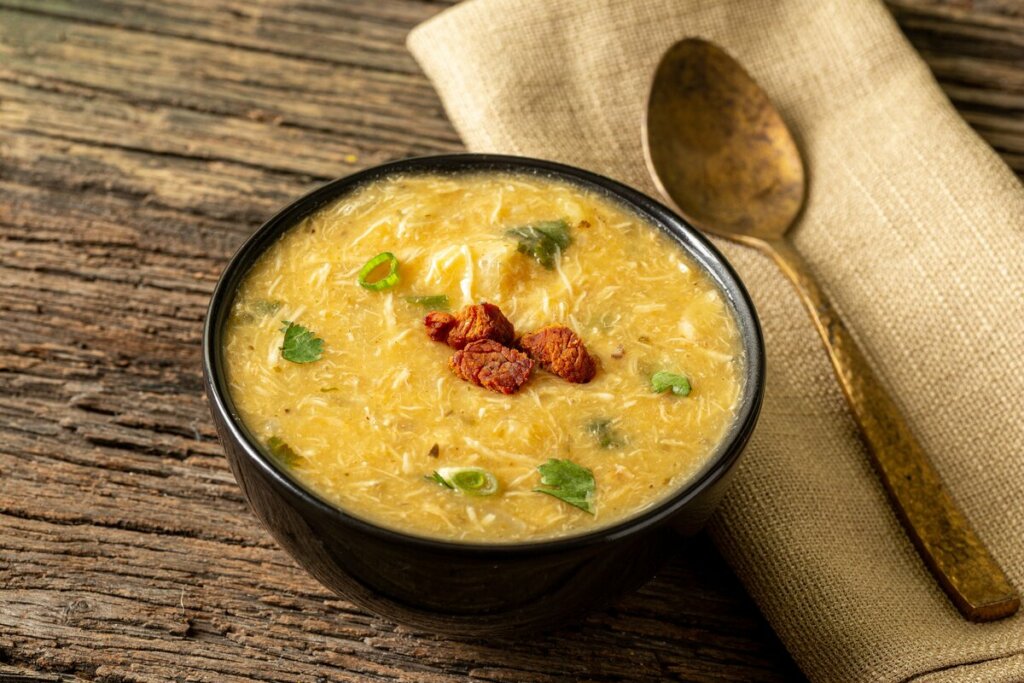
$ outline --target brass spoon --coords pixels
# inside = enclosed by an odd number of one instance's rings
[[[800,155],[787,127],[765,93],[735,60],[714,44],[698,39],[686,39],[672,46],[660,60],[651,86],[644,129],[646,161],[659,190],[692,223],[705,231],[755,247],[773,258],[797,289],[825,345],[836,374],[865,439],[874,464],[907,531],[928,567],[966,619],[988,622],[1014,614],[1020,605],[1018,594],[944,486],[940,476],[811,273],[809,266],[784,236],[804,205],[805,173]]]

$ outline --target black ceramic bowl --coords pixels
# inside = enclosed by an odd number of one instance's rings
[[[755,425],[764,389],[764,349],[759,323],[746,290],[721,254],[678,215],[642,194],[609,179],[582,170],[550,162],[518,157],[468,154],[417,158],[387,163],[332,182],[299,199],[268,221],[240,248],[226,268],[212,296],[202,340],[205,384],[213,417],[234,475],[252,509],[281,546],[322,583],[351,601],[388,618],[428,630],[455,634],[486,635],[551,628],[650,579],[679,542],[679,534],[692,534],[702,526],[719,501],[731,472]],[[720,287],[737,319],[746,358],[742,396],[734,423],[704,471],[674,494],[635,517],[600,530],[559,539],[503,545],[441,541],[410,535],[371,524],[319,498],[274,465],[239,419],[226,385],[221,354],[223,332],[237,287],[256,258],[284,232],[306,216],[358,186],[397,173],[441,172],[451,174],[488,171],[528,172],[573,183],[624,203],[674,238]]]

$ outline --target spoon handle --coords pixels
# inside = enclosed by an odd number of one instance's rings
[[[873,462],[905,528],[924,561],[961,613],[972,621],[992,621],[1014,614],[1021,603],[1018,594],[1003,571],[988,551],[943,483],[937,471],[891,397],[873,372],[869,363],[813,276],[807,263],[787,240],[761,243],[796,287],[822,339],[853,414],[861,429]]]

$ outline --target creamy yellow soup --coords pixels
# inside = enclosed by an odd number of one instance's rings
[[[741,392],[742,352],[737,325],[723,294],[677,244],[626,207],[598,193],[542,176],[494,174],[414,175],[379,180],[329,204],[287,232],[255,263],[238,291],[226,332],[223,354],[231,395],[244,424],[300,483],[347,512],[386,527],[421,536],[472,542],[510,543],[579,534],[635,516],[680,488],[705,466],[733,420]],[[499,306],[520,335],[556,323],[574,329],[598,363],[591,382],[576,385],[537,367],[518,392],[506,396],[461,380],[447,366],[454,350],[427,338],[423,318],[441,299],[415,304],[409,298],[444,295],[453,314],[464,306],[487,301]],[[508,230],[562,220],[572,241],[545,268]],[[538,468],[554,459],[592,476],[583,508],[547,492]],[[373,292],[359,283],[360,268],[380,252],[391,252],[398,263],[396,284]],[[438,475],[462,467],[479,468],[493,478],[497,491],[485,496],[439,483]],[[299,349],[318,359],[293,363],[282,351],[287,323],[300,325],[323,344]],[[686,395],[651,384],[657,372],[687,379],[691,389]]]

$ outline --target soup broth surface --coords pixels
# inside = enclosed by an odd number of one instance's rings
[[[244,424],[300,483],[347,512],[386,527],[421,536],[472,542],[509,543],[579,534],[632,517],[677,490],[703,468],[731,424],[741,392],[742,352],[736,321],[718,288],[673,240],[622,205],[598,193],[543,176],[493,174],[411,175],[379,180],[329,204],[285,233],[254,265],[238,290],[225,332],[223,356],[230,393]],[[498,305],[521,335],[548,324],[562,324],[577,332],[599,364],[595,378],[587,384],[572,384],[536,366],[529,381],[514,395],[501,395],[457,378],[447,366],[453,350],[426,337],[423,320],[429,309],[406,298],[446,294],[452,312],[483,300]],[[570,461],[593,472],[592,514],[535,489],[542,486],[538,467],[553,458]],[[571,241],[549,269],[519,250],[508,229],[561,218],[568,225]],[[463,466],[482,467],[498,479],[498,493],[473,497],[429,478],[436,470]],[[300,324],[323,340],[322,356],[315,362],[293,363],[282,356],[284,320]],[[380,252],[393,252],[399,262],[397,285],[370,292],[356,281],[361,267]],[[693,388],[687,396],[652,390],[652,376],[660,371],[686,376]]]

